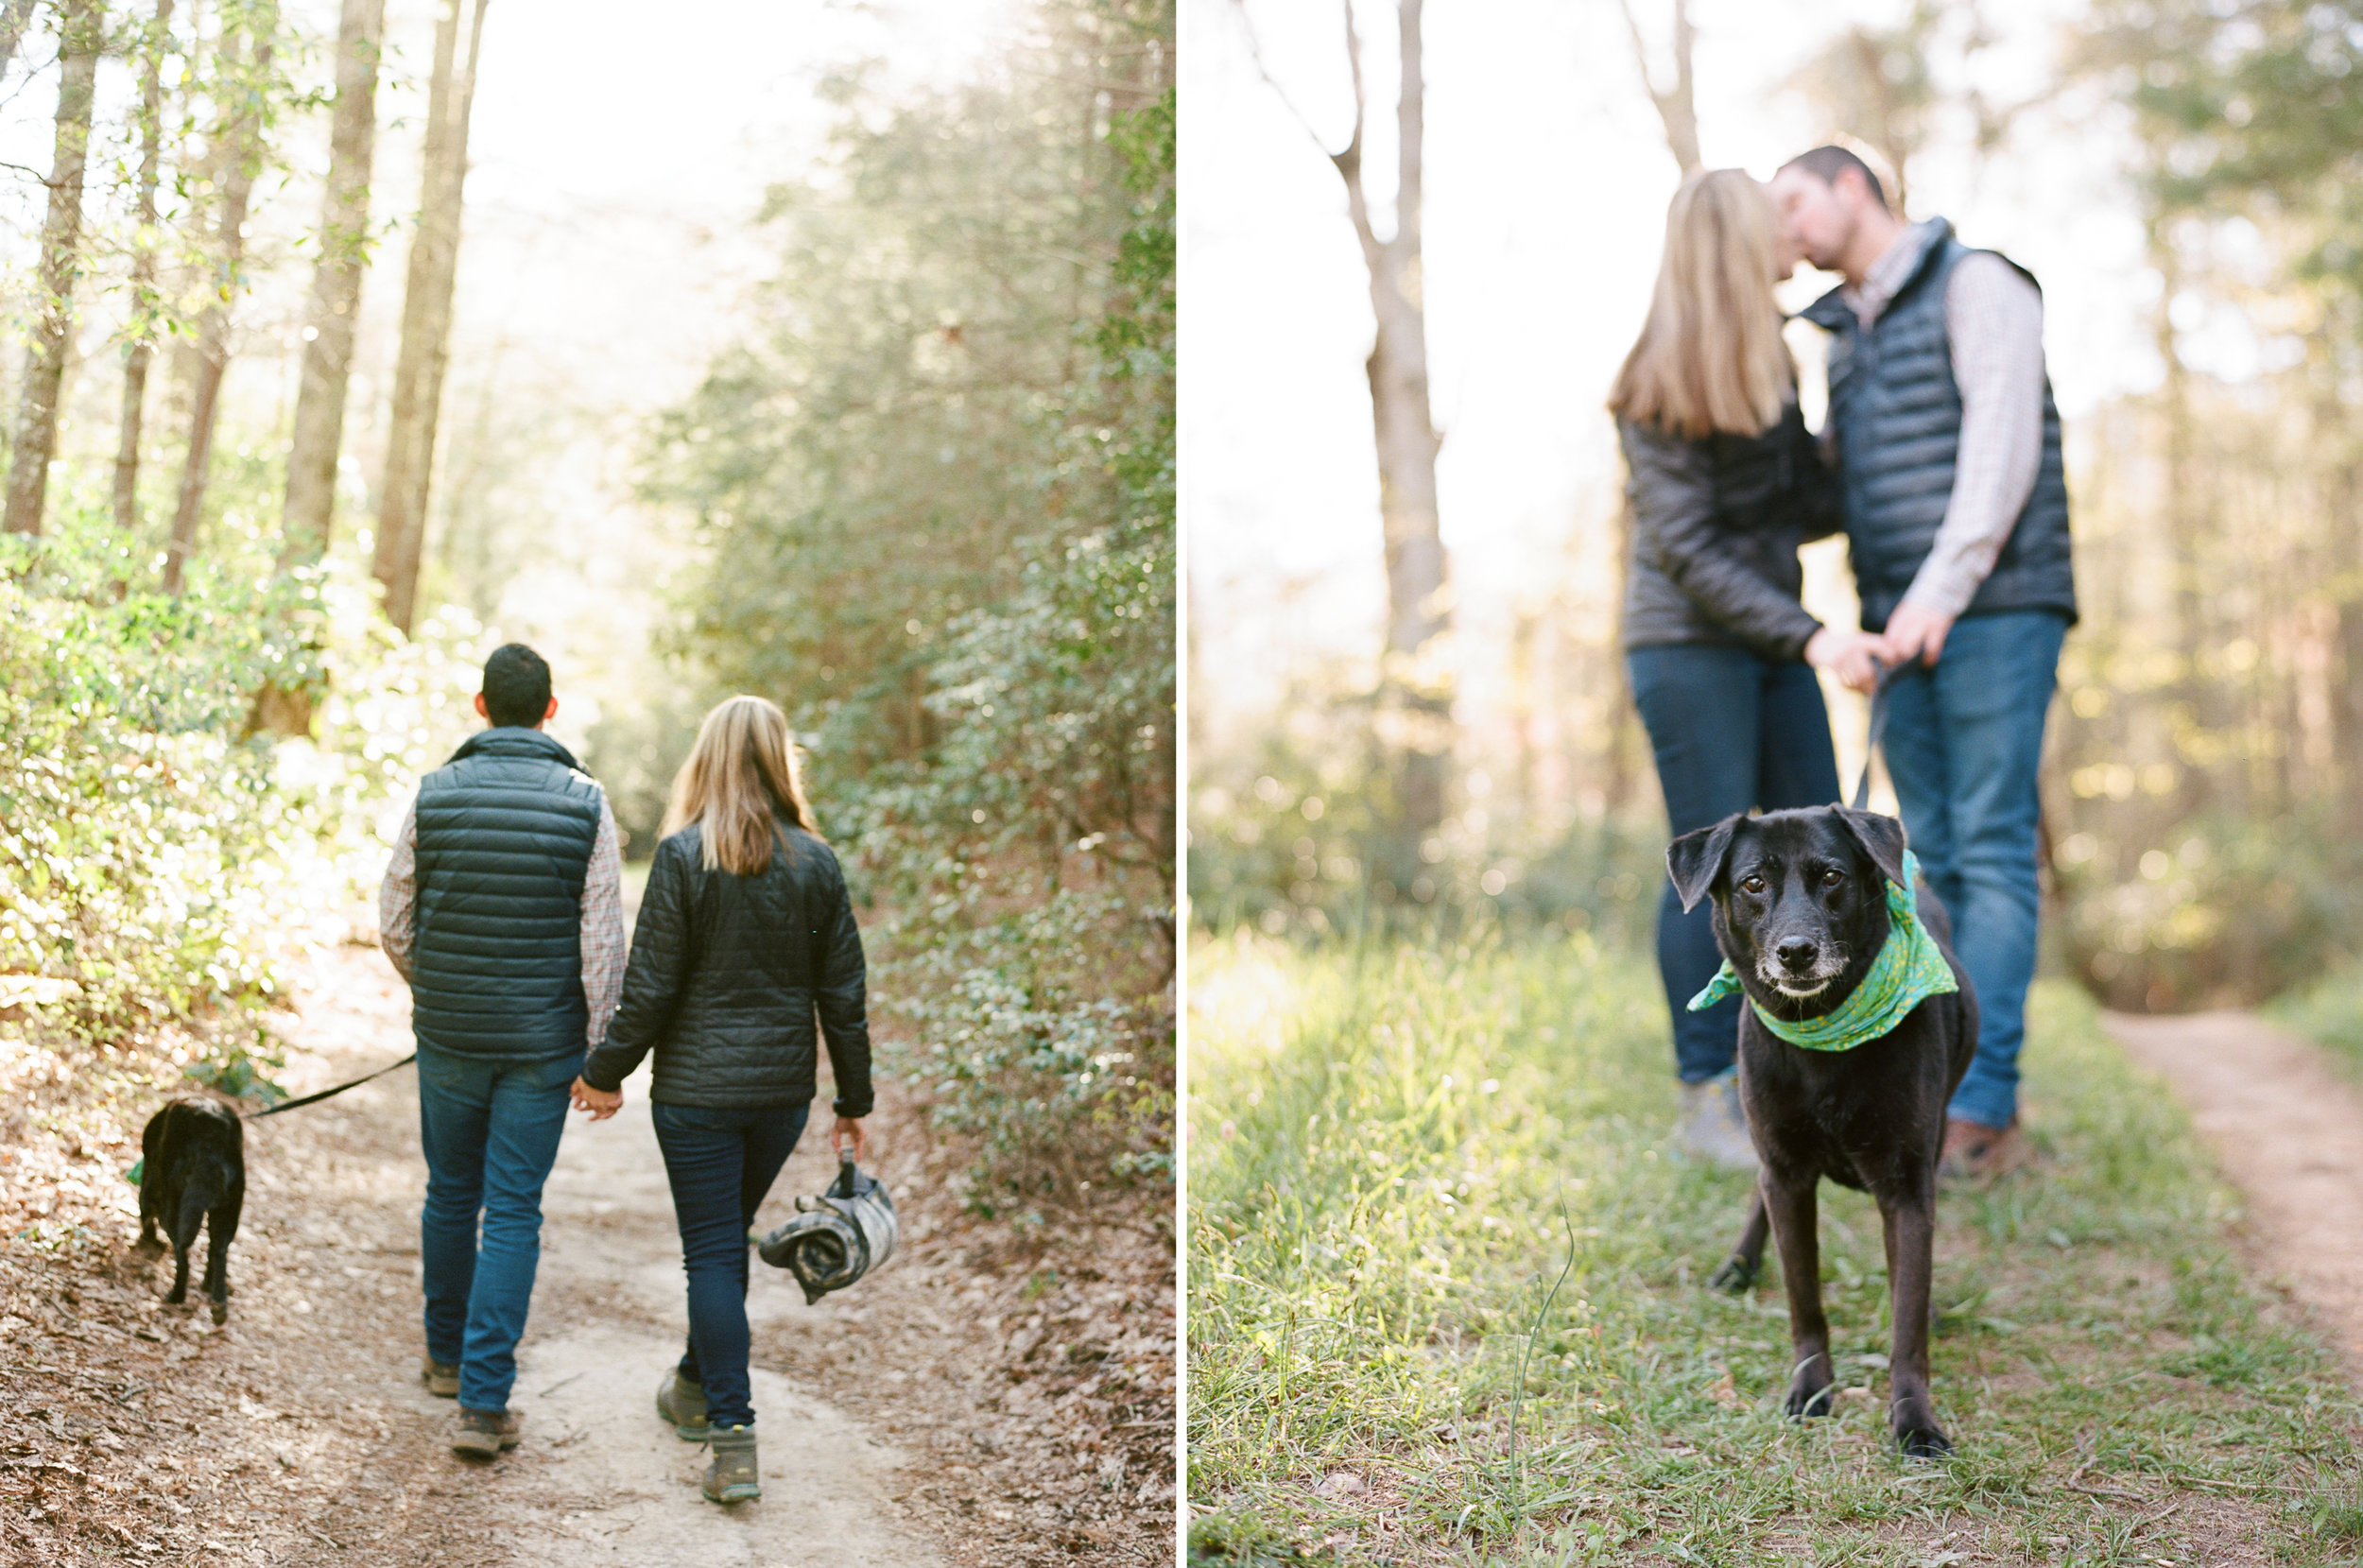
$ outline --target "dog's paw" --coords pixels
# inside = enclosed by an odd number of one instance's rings
[[[217,1326],[225,1324],[229,1314],[226,1301],[216,1301],[210,1303],[210,1314],[213,1323]]]
[[[1897,1430],[1896,1439],[1901,1453],[1906,1458],[1922,1460],[1940,1460],[1950,1456],[1954,1447],[1943,1432],[1932,1424],[1909,1426]]]
[[[1784,1401],[1784,1412],[1792,1419],[1802,1421],[1830,1416],[1833,1412],[1836,1390],[1834,1383],[1824,1382],[1817,1386],[1809,1384],[1802,1378],[1792,1384]]]
[[[143,1235],[134,1245],[135,1250],[153,1255],[164,1251],[168,1248],[166,1243],[162,1237]]]
[[[1733,1294],[1743,1294],[1752,1287],[1760,1274],[1760,1264],[1735,1254],[1729,1257],[1707,1280],[1709,1289]]]

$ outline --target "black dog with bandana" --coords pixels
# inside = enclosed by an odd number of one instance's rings
[[[1795,1418],[1829,1413],[1833,1372],[1819,1283],[1817,1200],[1821,1178],[1871,1194],[1881,1210],[1892,1308],[1890,1430],[1907,1456],[1939,1457],[1951,1450],[1929,1399],[1927,1356],[1936,1177],[1948,1101],[1975,1051],[1977,1009],[1968,978],[1951,949],[1949,918],[1924,884],[1916,887],[1902,824],[1892,818],[1835,806],[1733,817],[1674,840],[1667,853],[1668,871],[1685,910],[1711,897],[1715,930],[1730,978],[1749,997],[1738,1029],[1739,1091],[1762,1171],[1744,1233],[1712,1283],[1744,1290],[1757,1275],[1768,1226],[1777,1240],[1790,1313],[1794,1370],[1784,1406]]]

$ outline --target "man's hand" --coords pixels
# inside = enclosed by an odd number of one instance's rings
[[[1804,646],[1803,657],[1814,668],[1832,672],[1843,685],[1857,691],[1871,691],[1876,683],[1879,660],[1885,657],[1886,638],[1861,631],[1842,632],[1825,627],[1816,631]]]
[[[620,1088],[612,1092],[595,1089],[578,1077],[574,1081],[570,1091],[573,1109],[587,1112],[594,1123],[611,1117],[621,1109],[625,1099]]]
[[[1884,636],[1886,647],[1883,656],[1889,663],[1900,664],[1917,657],[1930,668],[1938,663],[1954,618],[1915,604],[1907,597],[1890,616]]]
[[[843,1147],[850,1140],[856,1163],[866,1158],[866,1134],[861,1118],[837,1116],[835,1120],[830,1136],[832,1150],[841,1161]]]

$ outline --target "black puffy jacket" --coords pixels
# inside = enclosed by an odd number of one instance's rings
[[[1721,643],[1747,646],[1773,661],[1795,661],[1820,623],[1801,605],[1802,571],[1797,556],[1800,543],[1836,532],[1841,524],[1839,490],[1793,401],[1772,427],[1754,437],[1720,433],[1693,440],[1629,421],[1618,422],[1627,464],[1632,546],[1620,638],[1626,649],[1673,644]]]
[[[659,843],[641,905],[620,1003],[602,1045],[585,1061],[584,1082],[612,1092],[653,1048],[652,1102],[713,1109],[806,1103],[816,1094],[816,1012],[836,1074],[837,1115],[862,1117],[872,1110],[864,957],[840,866],[825,842],[785,824],[768,868],[750,877],[703,869],[700,829],[693,824]]]

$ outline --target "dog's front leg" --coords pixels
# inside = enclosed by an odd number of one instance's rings
[[[1925,1190],[1881,1206],[1891,1298],[1893,1334],[1890,1356],[1890,1428],[1903,1453],[1912,1458],[1938,1458],[1950,1452],[1952,1445],[1937,1422],[1928,1385],[1928,1348],[1933,1242],[1933,1194]]]
[[[1768,1226],[1765,1198],[1760,1182],[1751,1198],[1742,1234],[1724,1262],[1708,1280],[1709,1288],[1735,1293],[1745,1293],[1755,1282],[1760,1272],[1761,1260]]]
[[[1778,1177],[1768,1168],[1762,1178],[1762,1192],[1781,1264],[1791,1320],[1793,1374],[1784,1406],[1786,1413],[1800,1419],[1829,1414],[1833,1375],[1827,1348],[1828,1333],[1819,1284],[1818,1231],[1818,1176]]]

